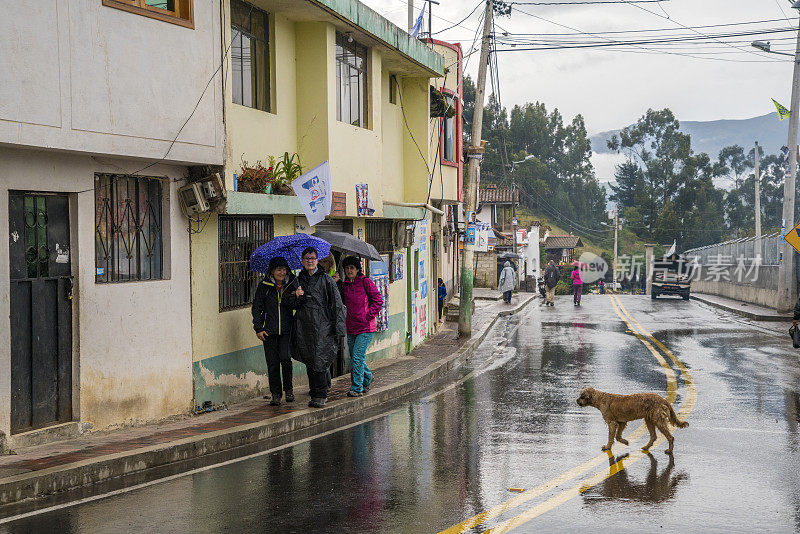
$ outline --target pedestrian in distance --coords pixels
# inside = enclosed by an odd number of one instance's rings
[[[516,273],[512,266],[510,261],[506,261],[500,275],[498,283],[498,288],[503,294],[503,299],[505,303],[510,304],[513,291],[516,287]]]
[[[442,278],[438,278],[438,313],[439,323],[442,323],[442,318],[445,300],[447,295],[447,291],[446,286]]]
[[[325,405],[331,382],[330,367],[338,354],[339,338],[346,335],[345,324],[345,311],[337,285],[330,276],[318,267],[318,252],[312,247],[307,247],[302,254],[303,267],[297,278],[297,289],[286,297],[288,306],[296,311],[291,343],[293,357],[306,365],[311,399],[308,406],[319,408]]]
[[[296,284],[295,276],[291,273],[287,260],[282,257],[275,257],[270,260],[265,278],[258,286],[252,304],[252,313],[253,327],[259,340],[263,342],[267,368],[268,379],[271,396],[270,405],[277,406],[281,404],[282,396],[285,392],[286,403],[295,401],[292,384],[293,366],[290,354],[290,340],[294,319],[292,309],[288,306],[284,297],[291,292]]]
[[[571,273],[570,275],[573,286],[573,301],[575,306],[579,306],[581,301],[582,291],[583,287],[583,283],[580,268],[576,267]]]
[[[598,285],[600,295],[605,294],[605,283],[604,279],[600,279]]]
[[[560,271],[553,260],[550,260],[544,272],[544,276],[546,295],[546,300],[545,304],[549,306],[554,306],[555,289],[560,277]]]
[[[383,299],[378,289],[372,280],[363,274],[360,259],[349,255],[342,261],[345,277],[340,283],[343,302],[346,308],[346,330],[351,362],[351,386],[346,396],[353,397],[359,397],[368,392],[370,385],[373,380],[373,374],[366,364],[366,353],[376,331],[376,318],[383,304]]]

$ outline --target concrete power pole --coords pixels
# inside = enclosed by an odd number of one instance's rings
[[[613,261],[612,284],[612,292],[616,292],[617,273],[618,261],[618,230],[619,226],[618,221],[618,205],[615,205],[614,220],[614,256]]]
[[[761,236],[761,225],[760,202],[760,180],[759,157],[759,147],[758,142],[755,142],[754,161],[755,159],[755,236],[756,240],[759,240]]]
[[[408,0],[408,31],[410,32],[414,25],[414,0]]]
[[[476,93],[471,136],[471,145],[468,150],[468,178],[465,209],[467,217],[466,228],[470,226],[469,216],[476,211],[479,167],[483,151],[481,140],[486,78],[493,11],[493,0],[487,0],[483,32],[478,76],[476,86]],[[471,337],[471,330],[474,273],[473,265],[474,257],[474,243],[469,243],[465,236],[461,277],[460,305],[459,316],[459,337]]]
[[[797,154],[798,124],[800,117],[800,34],[798,31],[794,63],[788,138],[789,160],[789,174],[785,178],[781,236],[785,235],[787,231],[794,227],[795,181],[797,166]],[[778,283],[777,311],[782,314],[789,311],[793,308],[794,286],[794,265],[795,255],[794,251],[785,241],[782,245],[783,255],[779,266]]]

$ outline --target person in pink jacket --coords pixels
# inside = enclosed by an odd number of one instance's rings
[[[351,373],[351,387],[347,394],[351,397],[359,397],[368,391],[374,376],[365,363],[366,352],[376,331],[376,318],[383,304],[382,296],[372,280],[362,274],[360,259],[351,256],[344,259],[342,263],[345,277],[341,282],[342,299],[347,311],[346,316],[346,328],[352,368]]]
[[[580,305],[582,293],[582,288],[583,282],[581,276],[581,271],[577,266],[571,273],[571,279],[573,286],[573,298],[575,307]]]

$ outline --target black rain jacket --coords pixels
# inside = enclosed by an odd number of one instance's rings
[[[253,327],[256,333],[264,331],[270,336],[287,334],[291,333],[294,320],[292,308],[287,304],[286,297],[297,288],[296,277],[288,272],[282,292],[278,292],[277,287],[271,277],[265,278],[258,286],[252,305]]]
[[[284,297],[286,304],[296,311],[291,341],[292,347],[292,357],[303,363],[315,372],[324,372],[334,361],[338,353],[340,336],[346,336],[345,319],[346,315],[339,291],[333,279],[319,268],[312,276],[302,269],[297,278],[297,284],[304,290],[304,295],[296,297],[293,290]]]

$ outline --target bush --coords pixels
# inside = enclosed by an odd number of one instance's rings
[[[560,279],[555,288],[556,295],[572,295],[572,287],[571,283],[567,283]]]

